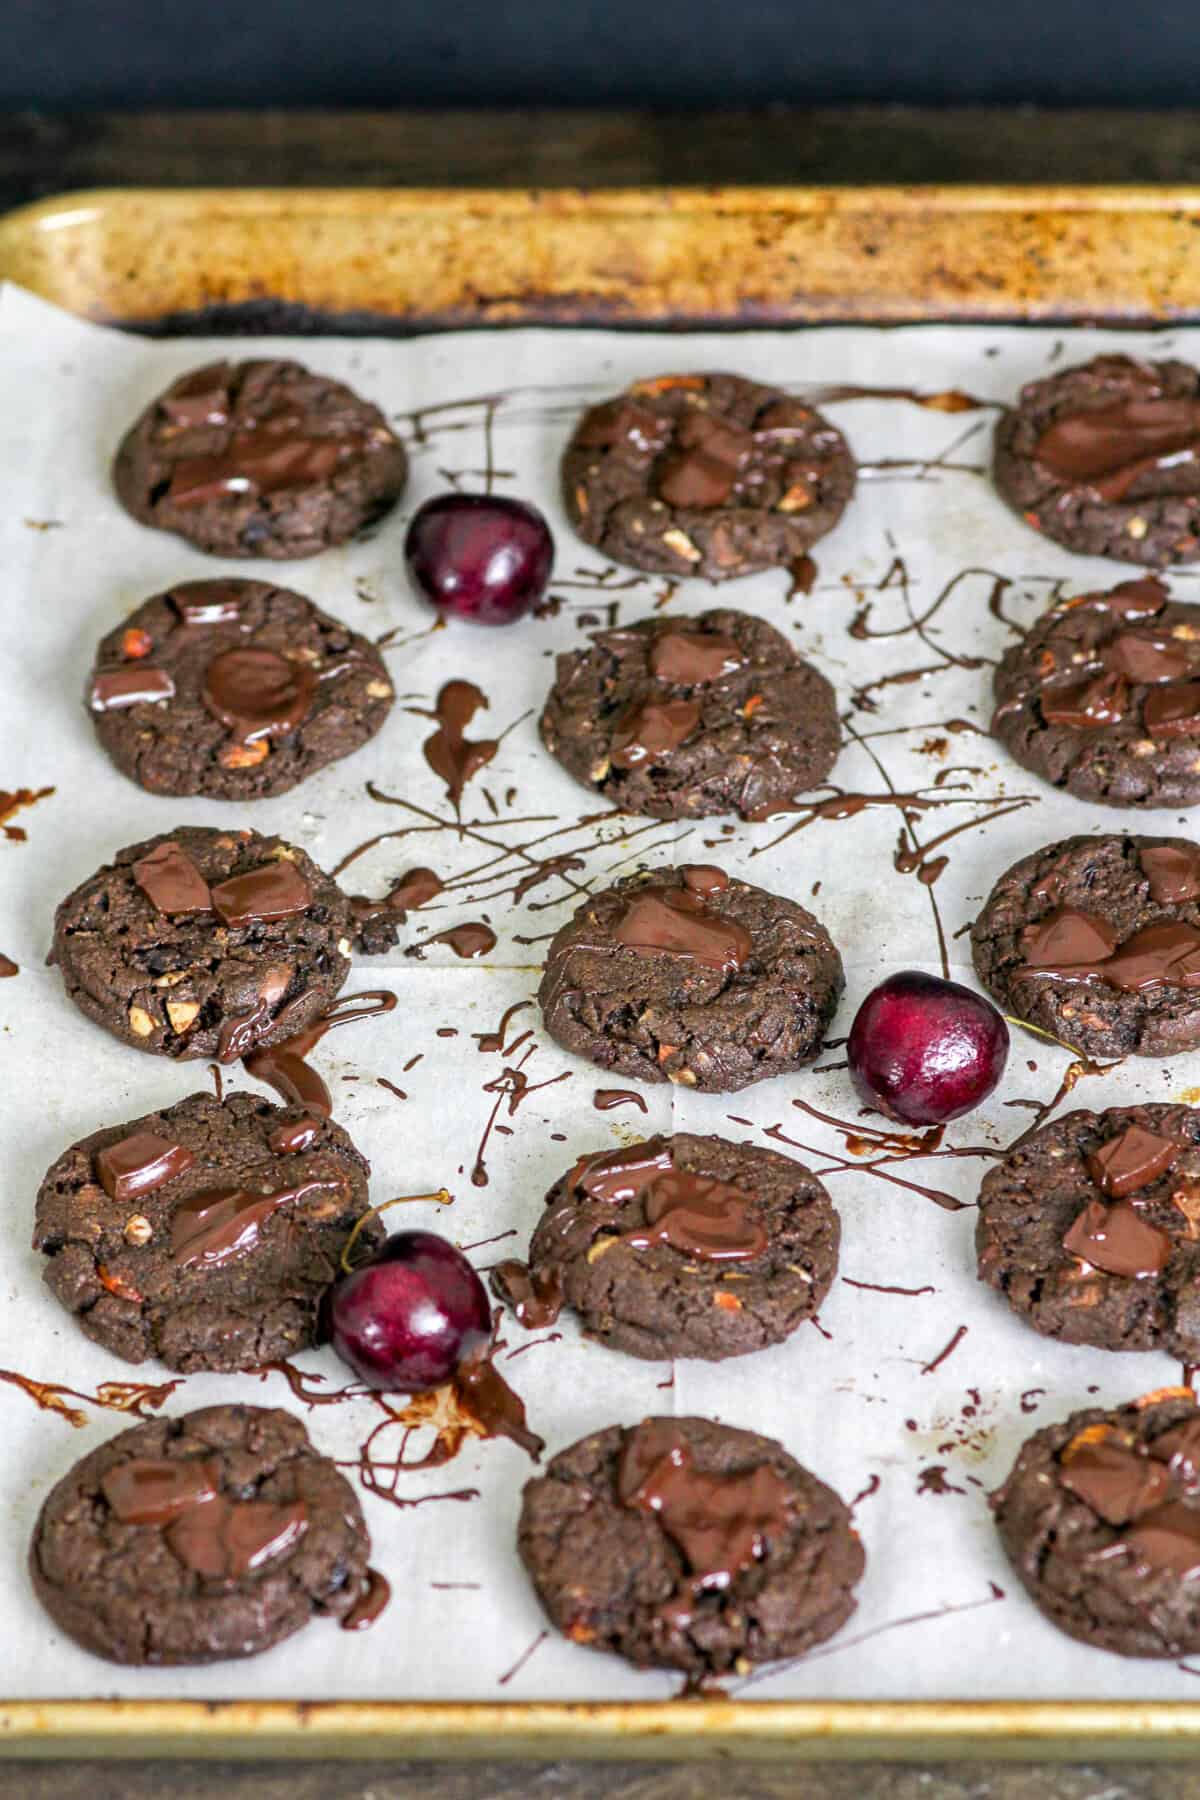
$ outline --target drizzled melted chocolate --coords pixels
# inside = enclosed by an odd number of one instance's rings
[[[343,1025],[393,1010],[397,1003],[397,996],[389,990],[369,990],[358,994],[339,996],[319,1019],[278,1045],[256,1050],[245,1058],[245,1066],[252,1076],[275,1088],[287,1105],[300,1105],[319,1118],[328,1118],[332,1111],[332,1100],[325,1082],[304,1060],[329,1031]]]
[[[452,680],[444,685],[438,694],[435,711],[439,727],[422,745],[425,759],[435,774],[445,782],[448,796],[456,808],[468,781],[492,760],[498,748],[498,740],[467,740],[464,732],[478,710],[488,706],[487,698],[477,686],[465,680]]]
[[[343,1194],[343,1183],[337,1179],[314,1179],[271,1192],[229,1188],[205,1190],[176,1207],[171,1220],[171,1259],[182,1268],[199,1264],[205,1269],[219,1268],[250,1253],[258,1245],[263,1225],[283,1206],[301,1202],[318,1193]]]

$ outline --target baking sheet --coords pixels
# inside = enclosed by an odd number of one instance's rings
[[[378,401],[406,433],[414,459],[408,499],[369,541],[272,571],[369,634],[395,633],[389,660],[402,699],[375,742],[289,795],[242,809],[236,822],[291,836],[328,868],[374,833],[409,830],[359,859],[346,885],[373,893],[418,861],[466,882],[410,921],[392,957],[362,960],[346,990],[389,983],[402,995],[395,1013],[328,1038],[316,1057],[337,1096],[337,1114],[372,1161],[374,1199],[447,1186],[454,1206],[396,1210],[390,1220],[442,1229],[465,1245],[516,1230],[472,1260],[522,1252],[550,1181],[579,1153],[673,1126],[762,1140],[777,1127],[827,1179],[843,1220],[842,1276],[813,1325],[776,1350],[711,1367],[646,1365],[583,1342],[568,1315],[552,1343],[507,1322],[501,1362],[552,1453],[586,1431],[656,1411],[696,1412],[775,1435],[855,1505],[869,1561],[857,1613],[839,1636],[798,1665],[727,1684],[736,1693],[781,1699],[1192,1698],[1190,1670],[1123,1661],[1070,1643],[1040,1619],[1001,1558],[983,1499],[1036,1423],[1179,1380],[1178,1365],[1161,1356],[1109,1355],[1045,1343],[973,1279],[973,1211],[947,1212],[898,1179],[973,1200],[986,1160],[940,1157],[864,1168],[839,1131],[794,1106],[797,1099],[861,1128],[844,1072],[802,1073],[726,1097],[644,1087],[648,1112],[597,1113],[591,1096],[611,1082],[543,1037],[535,1009],[517,1014],[507,1038],[534,1029],[513,1058],[479,1050],[474,1039],[536,988],[541,936],[569,916],[574,890],[647,862],[705,858],[814,906],[844,952],[848,985],[837,1036],[868,986],[897,964],[939,969],[939,917],[954,973],[968,978],[959,931],[1007,863],[1055,835],[1120,826],[1121,816],[1053,795],[962,723],[987,723],[991,660],[1056,593],[1113,583],[1121,567],[1071,556],[1023,530],[985,479],[992,410],[937,411],[897,398],[829,401],[863,468],[856,502],[817,552],[815,591],[789,600],[781,572],[738,582],[718,598],[768,615],[834,680],[853,732],[833,775],[840,789],[872,801],[850,817],[670,826],[639,820],[575,823],[598,808],[538,746],[535,723],[555,653],[609,618],[703,611],[714,591],[613,569],[573,538],[556,499],[556,461],[574,411],[641,374],[721,366],[808,391],[842,384],[1003,398],[1036,373],[1106,348],[1200,356],[1200,334],[917,327],[688,338],[587,331],[460,335],[411,343],[323,340],[301,354]],[[44,964],[54,903],[118,846],[181,823],[230,823],[229,806],[152,799],[119,776],[98,752],[79,699],[95,639],[144,596],[180,579],[246,571],[134,524],[110,495],[107,462],[125,424],[169,379],[225,345],[148,344],[81,323],[10,287],[0,299],[5,655],[0,666],[1,786],[56,789],[12,821],[28,838],[1,842],[0,947],[22,970],[0,989],[5,1227],[0,1370],[96,1395],[102,1383],[166,1377],[119,1363],[81,1337],[44,1291],[29,1240],[33,1195],[46,1165],[74,1138],[204,1087],[205,1067],[136,1056],[85,1022]],[[372,1632],[349,1636],[321,1623],[253,1662],[198,1670],[122,1671],[97,1662],[55,1632],[28,1590],[23,1553],[42,1496],[77,1456],[124,1424],[119,1414],[68,1396],[81,1427],[0,1380],[0,1643],[8,1698],[656,1699],[678,1691],[677,1677],[635,1670],[550,1636],[512,1547],[527,1458],[510,1443],[469,1440],[449,1465],[400,1477],[404,1509],[364,1495],[375,1554],[397,1597]],[[410,509],[452,479],[475,488],[490,466],[497,486],[543,506],[558,538],[557,615],[491,634],[457,627],[433,633],[402,572],[401,541]],[[462,832],[420,749],[435,692],[452,675],[475,679],[491,698],[472,734],[505,734],[497,759],[466,791]],[[995,1147],[1011,1140],[1058,1089],[1070,1056],[1022,1034],[993,1101],[947,1133],[948,1145]],[[1195,1097],[1200,1057],[1132,1063],[1078,1085],[1080,1105]],[[304,1410],[281,1377],[190,1377],[165,1399],[171,1411],[233,1397]],[[947,801],[913,816],[921,844],[963,824],[932,887],[894,862],[904,820],[893,794]],[[363,1400],[306,1414],[318,1447],[350,1460],[379,1415]],[[450,924],[488,917],[500,940],[485,963],[458,962],[444,944],[417,961],[402,951]],[[514,901],[511,890],[540,854],[565,850],[584,862]],[[508,1113],[503,1070],[524,1059],[529,1085],[554,1082]],[[298,1360],[339,1387],[341,1367],[327,1350]],[[499,1102],[482,1184],[473,1179],[480,1137]],[[1169,813],[1146,815],[1146,831],[1188,828]],[[928,676],[872,688],[883,677],[926,667]],[[366,782],[422,811],[372,801]],[[1187,599],[1197,578],[1183,571],[1171,583]],[[933,1291],[889,1295],[853,1282]],[[476,1487],[478,1499],[432,1498]]]

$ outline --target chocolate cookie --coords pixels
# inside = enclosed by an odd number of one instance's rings
[[[30,1547],[30,1570],[37,1595],[58,1626],[88,1651],[122,1664],[196,1664],[256,1654],[296,1632],[318,1613],[344,1618],[364,1592],[370,1543],[357,1497],[333,1463],[315,1451],[301,1422],[286,1411],[220,1404],[174,1419],[154,1419],[124,1431],[84,1457],[52,1490],[41,1510]]]
[[[407,456],[381,411],[343,384],[287,359],[217,362],[180,377],[144,411],[119,446],[113,472],[117,495],[127,510],[140,522],[179,534],[202,551],[229,557],[298,558],[342,543],[386,513],[402,493],[407,473]]]
[[[844,985],[841,959],[829,935],[813,915],[793,902],[732,878],[710,865],[685,865],[627,877],[585,902],[550,944],[538,996],[547,1030],[560,1044],[605,1069],[655,1082],[664,1080],[708,1092],[732,1092],[756,1081],[794,1070],[817,1058]]]
[[[1200,606],[1170,601],[1159,579],[1148,575],[1122,584],[1111,591],[1074,597],[1051,608],[1003,658],[995,674],[996,709],[991,727],[1018,762],[1049,782],[1085,800],[1124,807],[1179,807],[1200,804]]]
[[[592,634],[592,648],[562,654],[541,721],[542,741],[572,776],[624,811],[668,818],[696,817],[735,812],[749,818],[763,817],[823,783],[834,763],[842,740],[833,687],[769,623],[748,614],[721,608],[693,618],[652,619]]]
[[[295,1107],[283,1109],[246,1092],[221,1100],[199,1092],[164,1110],[92,1134],[63,1153],[46,1174],[37,1196],[33,1247],[46,1255],[45,1282],[90,1338],[132,1363],[153,1357],[181,1371],[249,1369],[323,1342],[319,1310],[351,1231],[368,1210],[368,1164],[339,1125]],[[370,1219],[355,1241],[366,1249],[377,1247],[386,1235],[379,1219]]]
[[[211,1057],[230,1062],[259,1046],[279,1044],[316,1020],[337,994],[349,972],[350,906],[342,891],[298,848],[254,832],[183,827],[119,851],[113,859],[62,901],[56,912],[53,951],[70,997],[89,1017],[133,1047],[178,1058]]]
[[[1190,1390],[1172,1387],[1113,1410],[1087,1409],[1035,1433],[1024,1445],[1009,1476],[990,1501],[1004,1549],[1034,1603],[1060,1630],[1090,1645],[1128,1656],[1178,1658],[1200,1650],[1200,1414]]]
[[[284,793],[314,772],[356,750],[379,730],[392,703],[393,687],[380,654],[372,644],[295,592],[256,581],[220,579],[183,583],[145,602],[100,642],[86,695],[99,741],[123,773],[152,793],[248,800]]]
[[[780,1342],[816,1313],[836,1274],[841,1223],[824,1187],[806,1167],[774,1151],[684,1132],[582,1157],[551,1189],[531,1243],[528,1266],[505,1261],[493,1272],[493,1286],[531,1327],[554,1322],[564,1302],[578,1312],[588,1333],[616,1350],[655,1360],[690,1357],[718,1360]]]
[[[1012,1150],[986,1176],[981,1187],[976,1232],[979,1278],[1005,1295],[1014,1311],[1045,1336],[1111,1350],[1160,1350],[1189,1363],[1200,1362],[1200,1112],[1186,1106],[1158,1104],[1093,1112],[1077,1111],[1046,1124]]]
[[[764,1436],[698,1418],[650,1418],[630,1430],[614,1426],[585,1438],[558,1455],[525,1487],[518,1536],[518,1549],[551,1622],[575,1642],[623,1656],[635,1665],[680,1669],[693,1678],[747,1671],[752,1664],[798,1655],[835,1633],[855,1609],[853,1590],[864,1570],[864,1555],[846,1507],[831,1489],[800,1466],[780,1444]]]
[[[1030,525],[1073,551],[1159,567],[1196,560],[1200,545],[1200,371],[1181,361],[1142,362],[1123,355],[1106,354],[1024,386],[1016,406],[1001,418],[995,438],[994,477],[999,493]]]
[[[971,937],[975,967],[981,981],[1006,1014],[1027,1021],[1087,1056],[1167,1056],[1200,1047],[1200,848],[1189,839],[1115,835],[1067,838],[1023,857],[999,878],[974,924]]]
[[[700,575],[715,582],[798,561],[837,521],[854,491],[855,464],[842,434],[816,410],[780,390],[728,373],[666,376],[635,382],[625,393],[584,413],[563,456],[562,475],[565,508],[580,537],[619,563],[670,576]]]

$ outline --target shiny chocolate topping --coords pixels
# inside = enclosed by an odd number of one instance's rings
[[[308,1519],[306,1504],[299,1500],[284,1504],[255,1500],[231,1501],[219,1495],[205,1503],[191,1508],[166,1526],[166,1542],[177,1559],[199,1576],[212,1580],[237,1579],[293,1549],[307,1529]]]
[[[1100,1517],[1113,1526],[1126,1524],[1154,1508],[1167,1496],[1172,1480],[1165,1464],[1120,1441],[1115,1433],[1108,1432],[1103,1436],[1081,1443],[1077,1449],[1070,1445],[1064,1453],[1059,1477],[1062,1484],[1083,1501]],[[1089,1438],[1086,1429],[1081,1438]]]
[[[175,684],[169,673],[158,668],[139,665],[135,667],[100,671],[93,678],[89,698],[90,709],[96,712],[106,712],[144,703],[154,703],[171,699],[175,693]]]
[[[1090,1201],[1063,1236],[1063,1248],[1095,1269],[1120,1277],[1142,1279],[1156,1275],[1167,1265],[1172,1249],[1170,1237],[1143,1219],[1132,1204],[1123,1200],[1106,1207],[1102,1202]]]
[[[731,497],[739,472],[754,448],[753,433],[720,416],[694,407],[682,416],[676,434],[676,449],[665,459],[658,473],[657,489],[663,500],[673,507],[706,509],[719,506]]]
[[[1071,967],[1088,965],[1107,959],[1117,947],[1120,934],[1107,921],[1097,916],[1069,908],[1056,908],[1035,924],[1026,928],[1021,937],[1025,961],[1021,970],[1048,970],[1060,965]]]
[[[1167,922],[1144,927],[1123,942],[1117,952],[1098,971],[1102,981],[1125,992],[1140,992],[1163,986],[1177,986],[1189,989],[1200,987],[1200,930],[1185,923]]]
[[[264,648],[242,647],[227,649],[207,664],[200,691],[205,706],[241,744],[280,738],[296,730],[309,715],[319,678],[311,667]]]
[[[492,1272],[492,1284],[512,1307],[519,1322],[528,1329],[541,1329],[553,1325],[559,1318],[564,1300],[561,1269],[555,1267],[533,1270],[519,1260],[511,1259],[498,1263]]]
[[[1200,845],[1184,841],[1142,846],[1138,853],[1140,865],[1146,877],[1151,897],[1160,904],[1177,904],[1200,897]]]
[[[637,1198],[654,1180],[674,1167],[669,1147],[663,1138],[655,1137],[624,1149],[609,1151],[581,1158],[570,1171],[566,1183],[568,1190],[576,1188],[592,1199],[619,1204]]]
[[[1171,1169],[1181,1152],[1181,1145],[1135,1124],[1127,1127],[1117,1136],[1108,1140],[1085,1158],[1089,1174],[1107,1196],[1120,1199],[1146,1186]]]
[[[125,1201],[153,1191],[189,1170],[196,1161],[193,1152],[181,1145],[150,1132],[132,1134],[100,1151],[96,1159],[97,1172],[104,1191],[113,1199]]]
[[[209,1269],[220,1267],[252,1251],[260,1240],[262,1224],[283,1206],[320,1192],[342,1195],[343,1185],[339,1178],[314,1179],[272,1192],[231,1188],[205,1190],[179,1205],[172,1216],[171,1259],[182,1268],[200,1264]]]
[[[712,912],[694,892],[687,888],[650,886],[630,898],[612,931],[615,942],[643,955],[673,955],[705,968],[727,974],[738,971],[753,954],[753,941],[749,932],[735,921]]]
[[[136,1458],[116,1465],[100,1478],[99,1487],[112,1513],[121,1523],[139,1525],[166,1525],[188,1511],[209,1503],[217,1497],[221,1485],[217,1463],[204,1457],[175,1460]]]
[[[304,1115],[295,1120],[286,1122],[274,1128],[268,1136],[268,1146],[274,1154],[281,1155],[301,1152],[309,1148],[321,1132],[322,1119]]]
[[[696,631],[672,628],[657,637],[650,652],[649,663],[651,673],[658,679],[679,685],[696,686],[715,682],[743,667],[747,658],[732,638],[718,632]]]
[[[1143,477],[1196,466],[1200,437],[1200,400],[1166,398],[1157,392],[1152,377],[1146,383],[1146,392],[1059,418],[1040,434],[1033,451],[1035,460],[1066,485],[1090,489],[1104,502],[1115,503],[1123,500]],[[1159,489],[1151,482],[1148,493],[1178,491],[1170,486]]]
[[[764,1555],[771,1539],[784,1537],[791,1523],[792,1493],[784,1479],[767,1462],[739,1472],[707,1474],[696,1467],[690,1446],[672,1420],[648,1420],[625,1434],[617,1470],[617,1494],[622,1505],[652,1515],[682,1554],[699,1589],[726,1589],[737,1575]]]
[[[1186,923],[1169,921],[1143,927],[1118,944],[1116,930],[1100,917],[1068,909],[1057,909],[1023,933],[1024,962],[1013,971],[1015,977],[1048,977],[1086,984],[1100,982],[1124,992],[1139,993],[1163,986],[1200,988],[1200,930]]]
[[[638,1249],[663,1244],[690,1257],[716,1262],[743,1262],[761,1255],[768,1245],[768,1236],[753,1212],[752,1198],[733,1185],[672,1167],[655,1175],[642,1194],[646,1225],[624,1233],[623,1241]]]
[[[1101,658],[1106,668],[1127,678],[1134,683],[1150,685],[1178,680],[1193,668],[1194,662],[1185,645],[1159,633],[1130,631],[1122,631],[1102,647]]]
[[[349,1631],[357,1631],[369,1628],[379,1617],[390,1601],[391,1589],[389,1582],[378,1569],[368,1568],[361,1593],[341,1620],[341,1629]]]
[[[1146,731],[1153,738],[1188,738],[1200,736],[1200,681],[1180,681],[1168,683],[1152,689],[1145,699],[1143,713]]]
[[[241,615],[240,583],[214,579],[180,584],[171,589],[166,598],[182,625],[192,627],[200,627],[237,622]]]
[[[211,889],[212,906],[225,924],[232,927],[281,919],[306,911],[312,900],[311,889],[305,877],[287,857],[280,857],[238,876],[232,877]]]
[[[619,445],[627,446],[641,455],[652,454],[659,450],[669,434],[670,424],[668,418],[628,397],[619,397],[594,408],[586,414],[575,432],[574,443],[585,448],[611,448]]]
[[[663,701],[645,697],[627,708],[616,725],[612,738],[611,763],[616,769],[629,770],[668,754],[691,736],[701,718],[701,706],[696,700],[680,699]]]
[[[702,897],[707,897],[727,890],[730,884],[730,879],[726,872],[715,865],[703,864],[685,864],[680,866],[678,872],[685,886],[689,891]]]
[[[1095,729],[1118,723],[1128,713],[1130,701],[1128,682],[1122,674],[1110,672],[1066,684],[1043,687],[1039,697],[1040,710],[1046,723],[1080,730]]]
[[[1125,621],[1145,619],[1156,615],[1168,602],[1168,590],[1160,577],[1148,574],[1121,582],[1110,590],[1077,596],[1065,604],[1071,609],[1081,607],[1106,612]]]
[[[1145,1514],[1123,1534],[1122,1542],[1140,1566],[1152,1571],[1165,1571],[1185,1580],[1200,1573],[1200,1510],[1176,1499]]]
[[[205,914],[214,910],[209,887],[196,865],[178,843],[167,841],[158,845],[132,865],[133,878],[160,915],[171,917]]]
[[[189,373],[179,379],[160,399],[159,405],[172,425],[182,428],[225,425],[229,416],[229,390],[233,371],[227,362],[218,362]]]
[[[1151,1451],[1154,1456],[1168,1463],[1173,1479],[1187,1491],[1200,1486],[1200,1418],[1192,1418],[1153,1439]]]
[[[544,1440],[527,1427],[524,1402],[495,1369],[488,1352],[464,1358],[453,1376],[454,1391],[461,1405],[482,1427],[486,1436],[504,1436],[516,1443],[537,1462],[544,1447]]]

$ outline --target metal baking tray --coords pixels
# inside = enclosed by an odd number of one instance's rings
[[[957,321],[1151,324],[1200,318],[1200,189],[929,187],[514,192],[402,190],[107,190],[54,197],[0,218],[0,276],[91,319],[164,335],[191,331],[402,332],[514,324],[691,327]],[[0,1702],[0,1754],[30,1756],[356,1757],[893,1758],[1193,1757],[1200,1751],[1200,1702],[754,1702],[699,1698],[655,1703],[354,1703],[113,1701]]]

